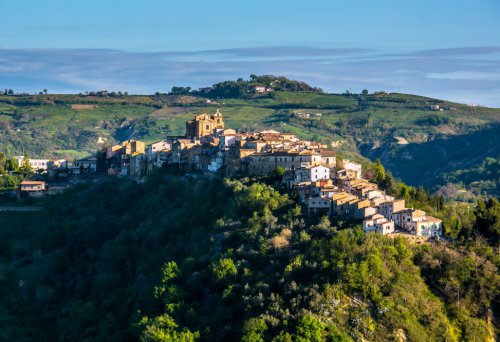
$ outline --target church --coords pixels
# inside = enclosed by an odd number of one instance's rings
[[[186,122],[186,138],[195,138],[199,139],[201,137],[210,135],[214,134],[219,130],[224,130],[224,124],[222,114],[217,110],[215,114],[210,115],[206,113],[195,116],[193,120]]]

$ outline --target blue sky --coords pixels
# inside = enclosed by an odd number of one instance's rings
[[[53,92],[75,92],[104,89],[144,93],[169,90],[172,85],[206,86],[218,81],[246,77],[252,73],[278,74],[303,80],[332,92],[368,89],[414,93],[464,102],[500,107],[500,0],[429,1],[371,0],[346,1],[324,0],[256,0],[252,1],[204,0],[170,1],[166,0],[76,1],[49,0],[41,1],[0,1],[0,87],[31,92],[46,88]]]

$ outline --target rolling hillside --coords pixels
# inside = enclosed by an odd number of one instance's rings
[[[443,174],[471,167],[487,158],[499,158],[499,146],[496,134],[500,120],[500,109],[469,106],[415,95],[388,93],[366,95],[356,94],[332,94],[280,91],[240,98],[210,98],[197,95],[167,95],[104,97],[67,95],[0,96],[0,150],[9,155],[26,153],[33,157],[62,157],[72,159],[92,153],[104,145],[134,137],[149,142],[171,135],[183,134],[185,122],[195,114],[215,111],[218,107],[224,116],[227,127],[250,130],[266,128],[293,132],[306,139],[313,139],[335,146],[343,155],[362,161],[379,157],[397,177],[412,185],[422,185],[433,190],[453,179]],[[292,115],[299,112],[322,113],[321,118],[304,120]],[[430,110],[438,104],[442,110]]]

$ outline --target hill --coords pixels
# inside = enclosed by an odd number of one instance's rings
[[[304,216],[291,198],[270,185],[253,180],[230,181],[202,178],[187,180],[160,172],[143,184],[112,178],[96,183],[84,184],[45,203],[43,212],[23,215],[0,213],[1,268],[0,287],[0,339],[22,341],[88,340],[97,341],[222,341],[232,340],[254,341],[395,340],[430,341],[487,340],[493,337],[492,317],[498,317],[499,260],[490,247],[479,241],[450,248],[443,245],[412,245],[404,239],[365,234],[352,222],[331,222],[325,218]]]
[[[500,110],[481,107],[475,107],[414,95],[394,93],[354,94],[325,94],[321,90],[296,81],[284,80],[281,86],[268,76],[254,76],[248,81],[243,80],[223,82],[204,92],[178,87],[170,94],[156,94],[149,96],[114,95],[110,96],[56,95],[0,96],[0,149],[4,154],[11,155],[26,153],[32,157],[62,157],[71,159],[93,153],[105,144],[135,138],[150,142],[172,135],[183,134],[186,121],[196,114],[215,111],[217,107],[223,113],[227,127],[242,129],[273,129],[293,132],[303,138],[321,141],[336,147],[343,155],[363,161],[380,157],[393,173],[409,184],[426,187],[433,191],[451,182],[457,182],[456,186],[472,195],[482,191],[490,195],[497,193],[491,182],[498,182],[489,175],[479,176],[490,185],[479,188],[471,182],[461,182],[447,175],[464,169],[475,168],[486,158],[499,158],[495,133],[500,123]],[[300,113],[321,113],[321,118],[302,119],[293,114]],[[276,87],[263,93],[257,93],[251,89],[261,84]],[[481,151],[480,157],[470,159],[474,164],[465,160],[473,150]],[[220,97],[235,88],[239,90],[236,95]],[[439,153],[435,154],[434,149],[439,146]]]

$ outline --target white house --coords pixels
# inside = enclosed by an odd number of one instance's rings
[[[322,179],[330,179],[330,168],[318,165],[313,166],[305,167],[298,168],[295,172],[296,176],[295,179],[297,183],[304,182],[315,182]]]
[[[416,225],[415,230],[416,235],[420,236],[437,237],[442,237],[442,220],[435,218],[436,217],[427,216],[425,220],[419,222],[415,222]]]
[[[34,170],[42,169],[43,170],[47,170],[47,165],[49,162],[49,160],[47,159],[29,159],[31,168]],[[15,158],[19,166],[20,165],[21,165],[24,159],[24,156],[16,156],[13,158]]]
[[[298,112],[299,113],[295,113],[295,116],[303,119],[309,119],[310,117],[310,113]]]
[[[415,231],[416,226],[415,223],[422,221],[426,219],[426,214],[424,211],[416,209],[409,209],[405,208],[401,210],[395,211],[392,215],[396,225],[408,231]]]
[[[216,172],[220,170],[222,167],[224,163],[224,155],[223,153],[219,151],[216,157],[211,159],[207,167],[208,171],[212,172]]]
[[[368,219],[363,221],[363,229],[365,233],[373,231],[377,232],[379,234],[384,235],[389,234],[394,232],[394,221],[387,220],[386,218],[379,214],[375,214]]]
[[[343,163],[344,169],[355,173],[356,178],[361,178],[362,172],[362,168],[361,164],[355,163],[348,160],[344,160]]]
[[[158,152],[171,149],[171,144],[165,141],[160,141],[153,143],[147,147],[147,154],[148,158],[152,158],[154,154],[158,153]]]

